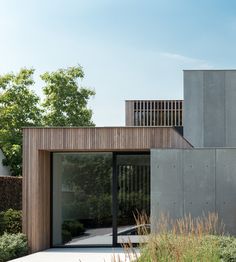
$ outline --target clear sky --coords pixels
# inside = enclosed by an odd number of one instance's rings
[[[186,69],[235,68],[236,60],[236,0],[147,0],[143,1],[135,0],[11,0],[0,0],[0,74],[12,71],[17,71],[22,67],[32,67],[36,69],[36,92],[41,96],[41,83],[38,76],[43,72],[80,64],[84,69],[86,76],[82,84],[96,90],[96,95],[89,103],[94,112],[93,120],[97,126],[105,126],[124,125],[124,99],[178,99],[183,97],[182,82],[182,70]]]

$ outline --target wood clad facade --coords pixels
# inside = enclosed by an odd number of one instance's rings
[[[148,151],[152,148],[191,148],[191,145],[172,128],[148,127],[110,127],[106,128],[24,128],[23,131],[23,232],[27,235],[31,252],[43,250],[50,247],[50,234],[51,230],[50,226],[51,216],[50,197],[51,193],[50,180],[51,175],[50,158],[50,152],[71,151],[140,151]]]
[[[125,106],[126,104],[126,126],[170,126],[183,127],[183,100],[127,100]]]

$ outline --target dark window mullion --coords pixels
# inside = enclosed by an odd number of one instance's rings
[[[113,166],[112,183],[112,244],[113,246],[117,246],[117,225],[118,207],[118,178],[116,160],[116,153],[113,153]]]

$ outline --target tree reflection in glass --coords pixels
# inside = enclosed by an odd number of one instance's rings
[[[54,154],[54,162],[58,155],[60,155],[61,161],[61,235],[62,237],[61,242],[73,245],[87,244],[111,244],[111,239],[109,238],[103,237],[103,241],[99,236],[104,236],[111,232],[112,221],[111,206],[112,197],[111,194],[112,170],[112,153],[61,153],[59,154]],[[58,174],[54,174],[54,179]]]

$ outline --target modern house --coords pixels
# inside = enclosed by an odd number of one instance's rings
[[[227,233],[236,234],[236,207],[235,203],[236,175],[236,110],[236,70],[192,70],[184,72],[184,109],[182,100],[162,101],[158,100],[142,101],[138,100],[126,101],[126,127],[64,128],[23,128],[23,231],[27,234],[31,251],[34,252],[54,246],[115,246],[130,240],[135,243],[139,241],[135,224],[135,212],[145,212],[151,219],[151,230],[155,230],[155,222],[162,213],[168,213],[171,218],[175,219],[190,213],[194,216],[200,216],[205,212],[216,212],[225,224]],[[175,127],[183,127],[183,136]]]

